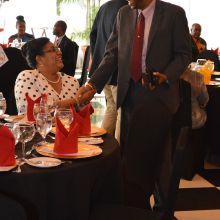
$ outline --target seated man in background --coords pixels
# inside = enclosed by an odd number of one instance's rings
[[[56,22],[53,29],[53,33],[56,37],[55,42],[54,44],[60,48],[62,53],[62,58],[64,66],[61,70],[61,72],[63,72],[69,75],[74,76],[75,74],[76,64],[77,60],[78,50],[79,46],[73,41],[72,41],[65,35],[67,27],[67,25],[64,21],[60,20]]]
[[[206,41],[202,38],[200,37],[201,33],[201,25],[197,23],[194,23],[191,28],[191,33],[192,49],[192,60],[194,63],[197,59],[199,54],[205,50],[206,50],[207,45]]]

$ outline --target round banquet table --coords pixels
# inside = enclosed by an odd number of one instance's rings
[[[120,155],[120,150],[117,141],[112,137],[108,135],[104,135],[104,143],[100,146],[103,150],[102,154],[98,156],[84,159],[73,159],[71,163],[62,163],[60,166],[51,168],[40,168],[29,166],[27,163],[21,166],[22,172],[18,173],[10,171],[0,173],[0,192],[7,194],[19,201],[25,208],[29,219],[33,220],[37,219],[42,220],[87,220],[89,215],[90,208],[97,203],[108,203],[110,202],[117,203],[121,201]],[[31,148],[32,142],[27,146],[27,150]],[[20,153],[20,144],[17,148],[18,153]],[[35,143],[39,138],[38,134],[34,141]]]
[[[220,163],[220,143],[218,137],[219,137],[220,129],[220,86],[214,86],[208,85],[209,100],[206,110],[207,108],[207,116],[206,131],[207,147],[208,153],[207,160],[214,163]]]

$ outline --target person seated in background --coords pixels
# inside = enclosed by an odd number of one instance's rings
[[[53,33],[56,37],[54,44],[60,48],[62,53],[62,58],[64,66],[63,67],[61,70],[61,72],[63,72],[69,75],[74,76],[75,74],[76,64],[77,60],[78,50],[79,46],[75,43],[77,42],[72,41],[65,35],[67,27],[67,25],[64,21],[60,20],[56,22],[53,29]]]
[[[204,109],[207,104],[209,100],[209,96],[207,90],[207,89],[203,81],[203,75],[195,71],[193,71],[188,68],[182,75],[181,78],[190,83],[191,87],[191,95],[192,115],[192,127],[193,129],[197,129],[203,127],[206,121],[207,117],[205,110],[206,109]]]
[[[199,54],[205,50],[206,50],[207,46],[207,45],[206,41],[202,38],[200,37],[201,33],[201,25],[197,23],[194,23],[191,28],[191,34],[192,50],[192,60],[194,63],[197,59]]]
[[[53,101],[56,106],[64,108],[76,103],[75,96],[79,88],[79,83],[75,78],[64,73],[58,72],[63,68],[63,64],[60,49],[54,45],[48,38],[42,37],[28,42],[22,47],[22,51],[23,55],[26,59],[28,64],[34,70],[25,70],[20,73],[17,78],[15,84],[15,92],[16,104],[18,109],[18,113],[21,114],[25,112],[26,108],[26,92],[29,96],[33,101],[34,100],[46,93]]]
[[[8,43],[12,43],[16,38],[20,43],[20,41],[24,43],[25,43],[35,38],[34,37],[34,36],[25,32],[26,28],[26,23],[23,16],[19,15],[21,16],[17,16],[16,19],[17,19],[16,24],[17,33],[9,37],[8,42]]]

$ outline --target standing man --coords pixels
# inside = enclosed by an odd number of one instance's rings
[[[126,0],[111,0],[102,5],[99,10],[94,21],[90,35],[90,42],[92,57],[92,63],[89,76],[90,78],[98,67],[101,62],[104,55],[106,43],[112,31],[115,19],[119,9],[123,6],[128,4]],[[119,142],[120,121],[120,117],[117,113],[116,101],[117,89],[117,78],[118,72],[117,67],[108,81],[107,85],[105,85],[104,90],[105,95],[107,103],[107,106],[102,124],[102,127],[107,130],[110,134],[114,135]],[[117,129],[116,126],[116,120],[117,122]]]
[[[121,141],[123,157],[123,170],[125,197],[126,204],[133,206],[150,209],[150,197],[153,192],[164,152],[166,151],[165,144],[168,137],[171,122],[172,114],[176,112],[179,104],[179,97],[178,84],[180,75],[184,72],[191,60],[191,50],[190,39],[187,21],[184,10],[178,6],[158,0],[129,0],[129,5],[122,8],[119,12],[113,30],[106,47],[104,58],[87,85],[79,90],[78,97],[80,103],[86,103],[92,98],[96,91],[100,92],[103,88],[116,67],[118,67],[118,78],[117,107],[122,107],[121,132]],[[148,73],[154,72],[154,74],[148,74],[149,78],[142,74],[146,72],[146,69]],[[147,80],[153,78],[156,80]]]
[[[204,39],[200,37],[201,33],[201,25],[197,23],[194,23],[191,28],[191,34],[192,50],[192,60],[194,63],[197,59],[200,53],[202,53],[205,49],[206,51],[207,44],[205,40]]]
[[[61,70],[61,72],[63,72],[71,76],[74,76],[75,74],[76,65],[78,52],[78,46],[75,42],[70,40],[65,34],[66,33],[67,25],[64,21],[61,20],[56,22],[53,29],[53,33],[56,37],[55,42],[54,44],[60,48],[62,53],[62,58],[64,66]]]

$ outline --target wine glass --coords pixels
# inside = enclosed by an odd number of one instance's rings
[[[72,123],[73,119],[73,115],[70,109],[61,108],[57,108],[55,111],[55,116],[59,118],[60,122],[61,121],[65,128],[69,130],[70,124]]]
[[[6,110],[6,101],[1,91],[0,93],[0,116],[1,118],[4,114]]]
[[[22,143],[22,156],[20,160],[23,161],[25,161],[25,144],[33,139],[33,138],[35,134],[35,129],[34,124],[22,123],[15,123],[12,130],[15,137],[17,141]]]
[[[48,111],[48,107],[47,106],[40,103],[35,103],[33,109],[33,115],[35,119],[36,120],[38,113],[47,113]]]
[[[38,143],[38,145],[45,145],[47,144],[46,139],[47,134],[51,131],[52,127],[52,115],[51,117],[50,113],[38,113],[36,119],[36,128],[40,135],[42,136],[43,140],[42,142]]]

